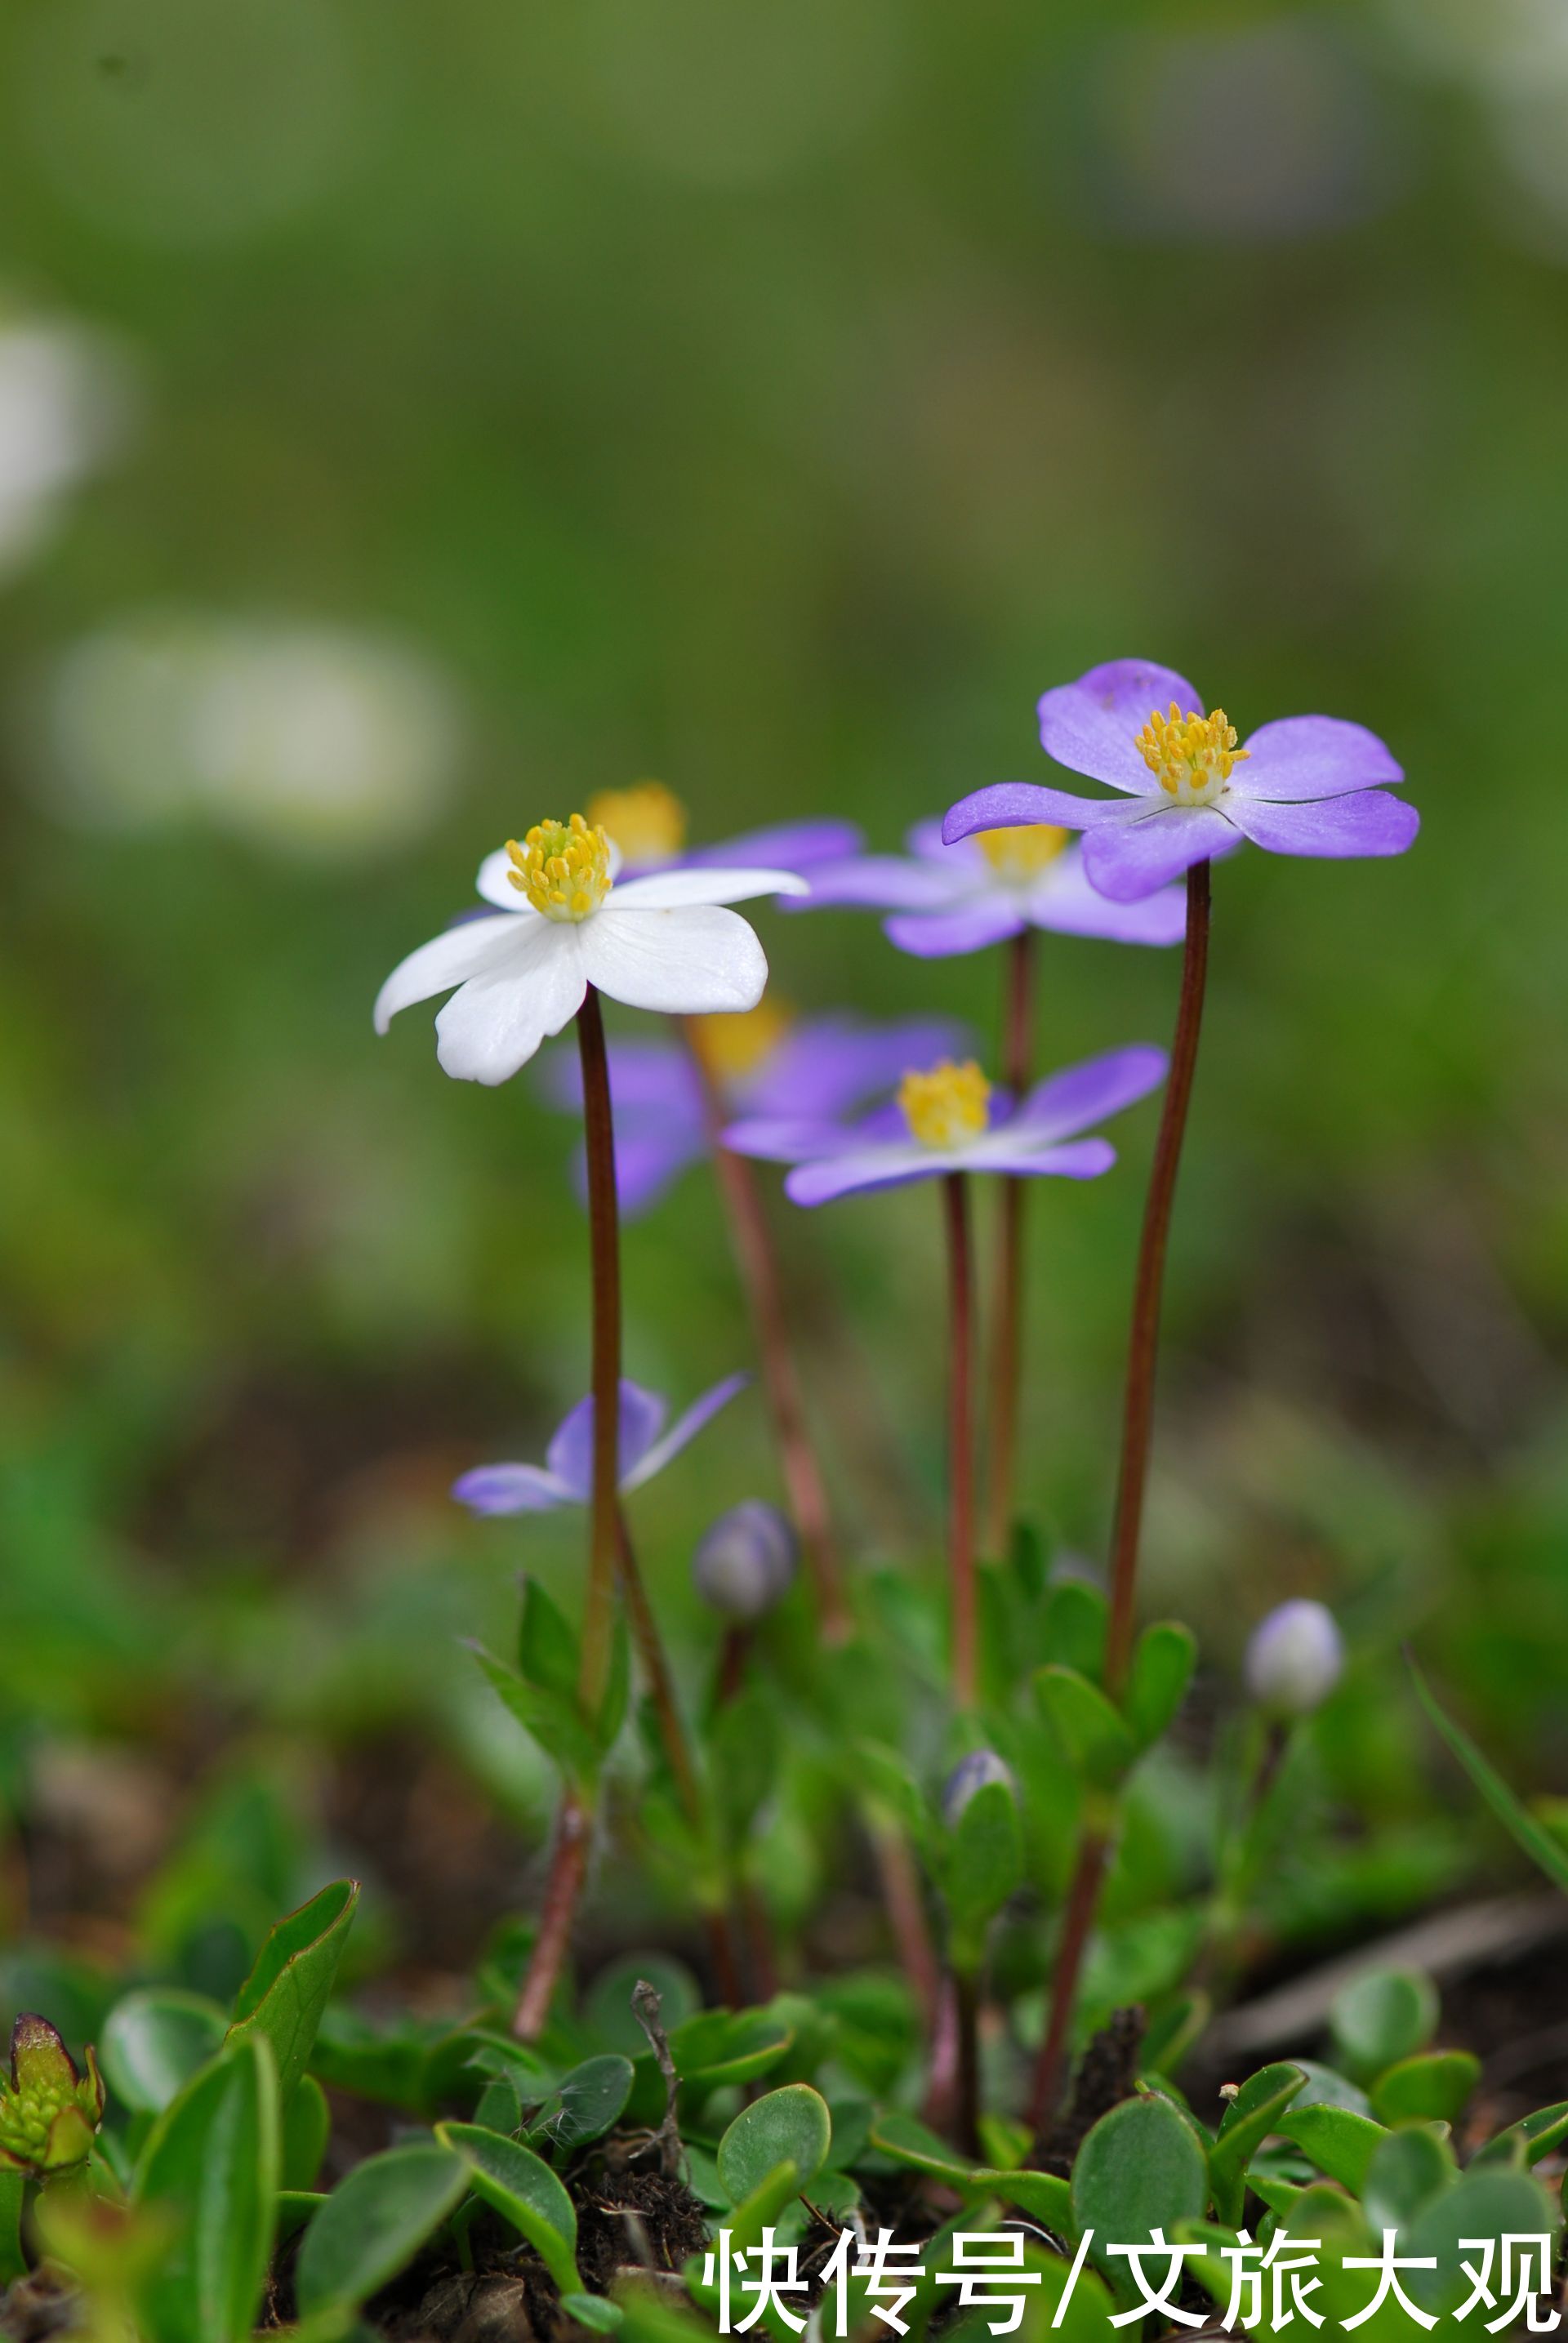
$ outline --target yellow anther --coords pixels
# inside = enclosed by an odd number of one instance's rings
[[[1051,824],[1030,824],[1010,828],[988,830],[975,833],[976,841],[1000,879],[1025,881],[1035,877],[1060,855],[1071,835],[1066,829]]]
[[[907,1071],[900,1084],[897,1100],[911,1135],[923,1145],[935,1150],[955,1150],[980,1137],[986,1131],[991,1086],[973,1060],[959,1064],[945,1060],[928,1071]]]
[[[628,863],[641,866],[668,861],[679,852],[686,836],[687,818],[682,802],[660,781],[646,779],[622,789],[605,789],[595,793],[588,802],[588,820],[607,831]]]
[[[791,1012],[769,996],[749,1011],[693,1015],[689,1023],[692,1041],[709,1072],[722,1086],[742,1080],[756,1069],[779,1045],[792,1021]]]
[[[1205,716],[1191,710],[1184,716],[1173,699],[1167,716],[1156,709],[1135,742],[1146,763],[1166,791],[1180,804],[1207,804],[1224,789],[1235,764],[1245,759],[1251,752],[1237,747],[1237,732],[1221,708]]]
[[[565,826],[550,819],[529,829],[522,844],[509,840],[506,850],[513,868],[507,873],[511,884],[537,911],[552,920],[564,922],[581,920],[598,910],[610,891],[609,841],[602,827],[590,826],[580,813],[574,813]]]

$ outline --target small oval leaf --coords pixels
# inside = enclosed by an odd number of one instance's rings
[[[831,2144],[831,2118],[826,2100],[807,2084],[792,2084],[766,2094],[739,2114],[721,2137],[717,2153],[718,2173],[733,2203],[739,2204],[750,2196],[782,2162],[793,2162],[799,2173],[798,2188],[806,2189],[827,2160]]]
[[[299,2310],[305,2317],[328,2309],[351,2313],[407,2264],[466,2195],[471,2169],[466,2158],[432,2140],[414,2143],[369,2157],[351,2171],[311,2218],[297,2265],[296,2288]]]

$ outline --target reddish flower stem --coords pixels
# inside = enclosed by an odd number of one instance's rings
[[[974,1974],[954,1972],[953,1986],[957,2035],[957,2101],[954,2121],[954,2137],[960,2153],[978,2161],[981,2153],[979,2128],[980,2107],[979,2039],[980,1980]]]
[[[993,1559],[1005,1554],[1011,1525],[1022,1348],[1024,1240],[1028,1181],[1010,1178],[1002,1182],[993,1287],[985,1550]],[[1033,1014],[1034,930],[1026,927],[1009,945],[1001,1059],[1002,1079],[1018,1100],[1029,1088],[1033,1062]]]
[[[1135,1282],[1125,1391],[1121,1453],[1111,1546],[1111,1596],[1104,1680],[1107,1695],[1119,1703],[1125,1690],[1135,1624],[1136,1578],[1152,1423],[1162,1287],[1171,1220],[1197,1056],[1206,983],[1211,918],[1210,865],[1204,861],[1187,872],[1187,922],[1180,996],[1171,1058],[1150,1181]],[[1104,1830],[1091,1824],[1081,1841],[1052,1976],[1050,2020],[1038,2063],[1030,2102],[1030,2119],[1039,2137],[1047,2133],[1062,2084],[1080,1971],[1094,1919],[1110,1848]]]
[[[953,1696],[959,1709],[971,1708],[977,1694],[977,1604],[974,1549],[972,1363],[973,1340],[973,1274],[966,1174],[956,1172],[944,1175],[942,1188],[948,1257],[950,1322],[949,1403],[949,1554]]]
[[[683,1029],[702,1086],[706,1124],[733,1248],[752,1320],[783,1477],[815,1591],[822,1633],[828,1641],[839,1644],[849,1637],[853,1624],[844,1590],[826,1488],[812,1442],[791,1345],[782,1278],[763,1200],[749,1161],[723,1148],[721,1135],[728,1116],[723,1097],[690,1020],[685,1020]]]
[[[592,1827],[592,1815],[573,1788],[566,1789],[558,1814],[556,1838],[536,1941],[513,2018],[513,2033],[525,2043],[537,2039],[548,2022],[556,1985],[568,1953],[575,1914],[586,1877]]]
[[[928,2037],[935,2033],[941,1994],[941,1973],[928,1923],[919,1873],[906,1836],[897,1825],[869,1814],[867,1823],[883,1897],[901,1966],[914,1996]]]

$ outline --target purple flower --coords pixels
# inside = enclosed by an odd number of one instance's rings
[[[1075,683],[1046,691],[1039,705],[1041,744],[1057,762],[1126,793],[1124,801],[1086,799],[1050,787],[1009,782],[980,789],[950,808],[942,830],[950,842],[994,827],[1058,823],[1085,831],[1083,867],[1093,888],[1123,904],[1143,899],[1197,862],[1221,858],[1247,840],[1271,851],[1330,858],[1394,855],[1408,849],[1420,827],[1416,809],[1383,788],[1404,778],[1385,745],[1366,728],[1319,715],[1288,718],[1265,724],[1241,746],[1222,709],[1201,714],[1202,701],[1181,675],[1148,662],[1122,659],[1091,669]]]
[[[759,1500],[746,1500],[729,1510],[711,1524],[695,1549],[692,1564],[693,1582],[700,1597],[728,1617],[749,1622],[759,1617],[786,1595],[798,1568],[799,1540],[792,1524],[778,1507]]]
[[[883,931],[899,949],[927,959],[968,953],[1010,939],[1031,928],[1132,943],[1169,945],[1181,940],[1185,920],[1184,895],[1173,887],[1131,903],[1113,903],[1088,883],[1081,850],[1058,823],[997,827],[944,843],[940,820],[919,822],[907,835],[909,856],[865,855],[813,868],[808,874],[810,892],[783,907],[798,910],[845,906],[889,910]]]
[[[793,1125],[829,1125],[895,1087],[906,1070],[928,1066],[966,1046],[967,1035],[955,1021],[924,1017],[881,1025],[839,1014],[790,1022],[770,1001],[750,1012],[692,1022],[730,1111]],[[707,1156],[709,1142],[702,1081],[688,1048],[658,1040],[627,1040],[608,1046],[618,1189],[622,1211],[629,1217],[648,1210],[687,1168]],[[551,1104],[581,1113],[581,1071],[575,1053],[562,1051],[546,1062],[543,1084]]]
[[[1105,1172],[1116,1159],[1105,1139],[1079,1136],[1092,1125],[1144,1096],[1165,1077],[1167,1054],[1150,1045],[1132,1045],[1057,1072],[1034,1087],[1016,1105],[990,1084],[973,1061],[907,1074],[896,1100],[854,1126],[835,1128],[751,1120],[727,1129],[724,1142],[737,1151],[795,1164],[785,1182],[786,1192],[799,1205],[815,1205],[855,1191],[887,1188],[965,1172],[1089,1179]]]
[[[588,821],[601,825],[623,855],[628,877],[672,868],[730,867],[744,845],[742,859],[796,874],[857,853],[862,840],[857,826],[838,819],[816,818],[772,825],[712,845],[692,848],[685,844],[687,816],[681,801],[661,782],[647,779],[622,789],[596,791],[588,809]]]
[[[1344,1644],[1333,1616],[1320,1602],[1298,1598],[1277,1607],[1258,1625],[1248,1645],[1244,1666],[1246,1685],[1254,1701],[1278,1717],[1301,1717],[1319,1707],[1338,1684],[1344,1664]]]
[[[545,1466],[510,1463],[478,1467],[458,1477],[451,1494],[476,1513],[485,1515],[545,1512],[562,1506],[588,1504],[592,1493],[594,1403],[591,1394],[574,1406],[548,1443]],[[623,1378],[619,1387],[618,1484],[623,1494],[637,1489],[658,1473],[750,1380],[745,1373],[727,1377],[699,1398],[667,1433],[663,1429],[667,1408],[664,1399]]]
[[[1000,1783],[1016,1801],[1018,1785],[1012,1771],[999,1755],[987,1747],[971,1752],[956,1765],[948,1776],[941,1794],[942,1818],[950,1830],[956,1829],[970,1803],[981,1788]]]

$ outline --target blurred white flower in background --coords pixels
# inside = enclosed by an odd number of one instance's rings
[[[128,372],[124,357],[107,339],[67,319],[12,307],[0,296],[0,580],[15,573],[45,540],[59,516],[67,492],[110,455],[125,431],[131,402]]]
[[[287,853],[327,859],[361,859],[391,851],[429,829],[451,799],[461,742],[461,719],[452,687],[419,653],[377,635],[300,622],[237,622],[195,614],[152,610],[120,620],[74,646],[58,659],[45,684],[40,788],[53,811],[88,826],[134,829],[195,816]]]
[[[1472,0],[1385,0],[1386,19],[1411,62],[1430,74],[1456,82],[1473,91],[1490,126],[1493,152],[1501,165],[1499,225],[1516,240],[1559,261],[1568,261],[1568,0],[1492,0],[1483,7]]]

